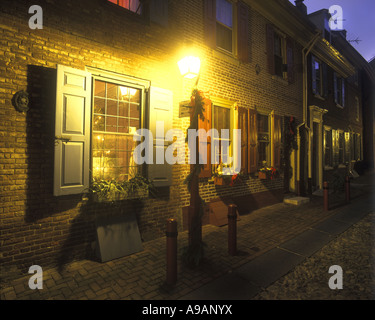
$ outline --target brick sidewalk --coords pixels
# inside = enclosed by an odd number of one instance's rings
[[[234,269],[301,233],[340,211],[340,206],[327,212],[323,210],[323,199],[315,196],[310,203],[298,207],[281,203],[254,211],[247,215],[241,216],[241,220],[237,222],[238,233],[237,244],[239,254],[233,257],[228,254],[227,243],[227,226],[219,227],[208,225],[203,227],[203,240],[206,245],[205,261],[199,268],[189,269],[181,263],[181,255],[183,248],[188,244],[187,232],[178,233],[178,281],[173,291],[168,292],[162,289],[166,276],[166,239],[162,238],[144,243],[142,252],[105,263],[86,260],[68,264],[60,274],[56,269],[43,270],[43,290],[31,290],[28,286],[29,275],[13,281],[12,286],[1,289],[1,300],[30,299],[44,300],[48,299],[65,300],[94,299],[101,300],[108,299],[115,300],[119,299],[132,300],[175,300]],[[354,190],[352,203],[363,200],[366,195],[360,190]]]

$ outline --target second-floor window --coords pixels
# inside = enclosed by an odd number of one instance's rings
[[[216,0],[216,43],[217,47],[225,50],[232,53],[233,51],[233,6],[232,2],[225,0]]]
[[[312,88],[313,94],[322,97],[326,97],[328,92],[327,87],[327,65],[323,62],[316,58],[317,57],[312,56]]]
[[[337,105],[340,107],[345,107],[345,82],[344,78],[340,76],[336,73],[334,73],[334,97],[336,105]]]
[[[274,56],[275,70],[275,74],[280,77],[283,77],[284,73],[284,63],[286,62],[285,55],[285,40],[278,33],[274,33]]]
[[[113,3],[130,11],[137,14],[141,15],[142,13],[142,4],[140,0],[108,0],[108,1]]]
[[[267,52],[268,68],[271,75],[286,80],[290,83],[294,83],[294,42],[289,36],[285,35],[282,31],[277,29],[271,24],[266,24],[266,48]]]

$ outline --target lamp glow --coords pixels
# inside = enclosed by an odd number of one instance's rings
[[[137,92],[137,90],[133,88],[131,88],[120,86],[121,97],[122,96],[134,96]]]
[[[200,65],[201,63],[199,58],[198,57],[190,56],[186,56],[178,62],[179,69],[182,76],[188,79],[192,79],[198,76],[200,69]]]

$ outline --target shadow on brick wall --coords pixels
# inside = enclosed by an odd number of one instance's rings
[[[80,210],[80,204],[83,195],[78,195],[58,197],[53,197],[54,153],[56,86],[56,69],[32,65],[28,65],[27,81],[28,85],[27,90],[30,102],[27,114],[26,144],[27,178],[26,182],[27,190],[27,196],[24,220],[26,225],[35,230],[34,234],[28,238],[37,247],[29,259],[34,263],[42,265],[55,265],[57,261],[68,260],[60,258],[68,251],[73,260],[76,251],[84,256],[87,250],[82,250],[82,246],[88,247],[94,231],[91,219],[87,217],[87,210]],[[78,242],[81,247],[73,251]]]

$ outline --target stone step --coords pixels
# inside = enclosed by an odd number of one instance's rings
[[[310,198],[304,197],[291,197],[289,198],[285,198],[284,201],[285,204],[300,205],[305,204],[310,202]]]

